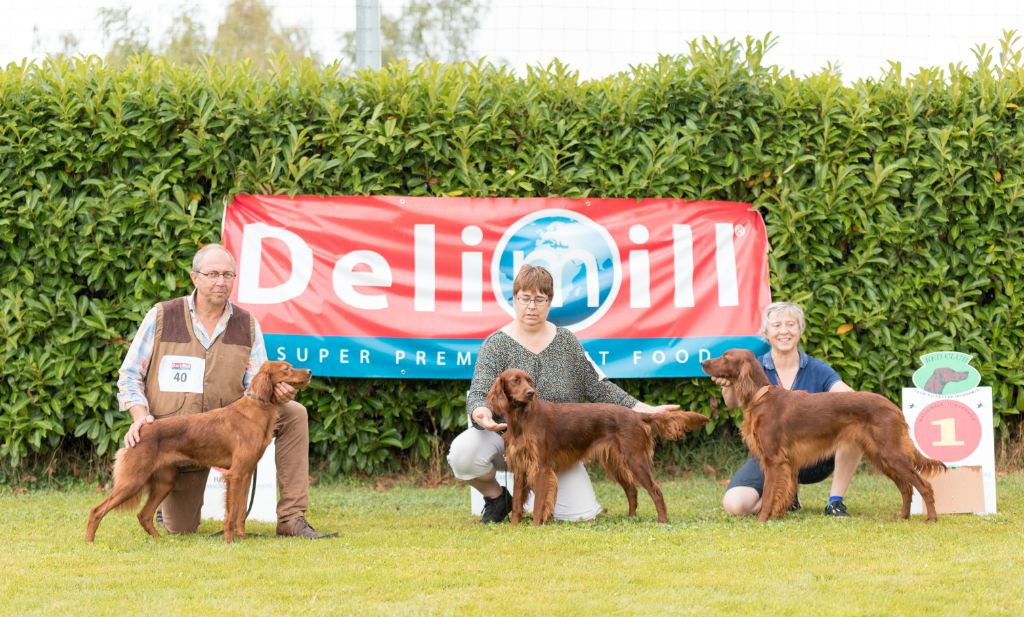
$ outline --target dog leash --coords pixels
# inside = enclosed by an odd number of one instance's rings
[[[504,477],[504,482],[503,487],[508,491],[508,479],[510,472],[508,467],[508,463],[507,458],[504,457],[506,469],[503,471]]]
[[[254,504],[255,495],[256,491],[257,471],[258,470],[254,469],[250,484],[250,496],[246,512],[246,519],[248,519]],[[223,536],[223,529],[209,535],[208,537],[219,537]],[[247,534],[253,537],[259,537],[261,534]]]
[[[249,501],[246,512],[246,519],[247,519],[252,509],[254,502],[256,490],[257,483],[257,470],[258,469],[254,468],[251,480],[250,492],[250,496]]]

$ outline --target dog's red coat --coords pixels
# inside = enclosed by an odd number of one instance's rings
[[[840,444],[849,444],[861,449],[868,459],[898,486],[903,499],[900,517],[908,519],[913,487],[921,493],[926,509],[928,523],[937,520],[931,484],[922,475],[931,475],[947,469],[942,462],[926,457],[919,452],[910,437],[908,426],[899,408],[882,396],[867,392],[845,392],[807,393],[773,386],[754,354],[746,349],[731,349],[718,358],[706,360],[702,364],[704,371],[711,376],[730,379],[738,404],[743,408],[742,435],[752,454],[759,458],[765,477],[759,521],[782,517],[788,511],[796,492],[799,469],[832,455]]]
[[[557,494],[557,474],[584,460],[599,459],[609,476],[623,487],[629,503],[629,516],[635,516],[637,504],[637,482],[645,488],[655,503],[659,522],[668,522],[663,494],[653,477],[652,463],[653,447],[652,429],[663,439],[675,440],[706,423],[709,418],[696,412],[684,411],[640,413],[618,405],[596,403],[574,404],[557,404],[537,397],[534,385],[528,374],[518,369],[508,369],[498,376],[488,394],[487,403],[493,413],[504,418],[508,427],[504,437],[508,464],[515,476],[511,521],[516,524],[521,520],[525,498],[531,487],[534,492],[533,525],[541,525],[552,516]]]
[[[228,468],[224,478],[226,485],[226,506],[223,526],[225,542],[231,542],[234,536],[245,537],[245,491],[257,463],[272,439],[278,412],[278,403],[274,398],[274,384],[287,383],[300,390],[310,383],[311,373],[306,369],[294,369],[288,362],[268,361],[263,364],[250,385],[251,396],[244,396],[228,406],[200,414],[167,418],[142,426],[139,443],[134,448],[123,448],[117,451],[114,468],[114,484],[110,495],[90,511],[85,540],[92,541],[103,517],[114,507],[131,508],[137,505],[144,490],[150,494],[138,516],[139,523],[154,538],[160,538],[152,520],[156,509],[173,488],[181,465]]]

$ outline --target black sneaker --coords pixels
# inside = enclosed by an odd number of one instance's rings
[[[802,509],[802,505],[799,499],[799,495],[795,493],[793,501],[789,509],[790,512],[794,512]]]
[[[850,517],[846,507],[843,501],[836,501],[828,504],[824,509],[824,515],[834,517]]]
[[[511,511],[512,505],[512,497],[506,488],[502,487],[502,494],[493,498],[484,497],[484,506],[481,521],[481,523],[499,523],[504,521],[508,516]]]

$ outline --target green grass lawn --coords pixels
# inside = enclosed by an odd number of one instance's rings
[[[0,492],[0,613],[7,615],[377,615],[428,614],[473,615],[797,615],[1024,615],[1024,474],[998,477],[999,515],[942,515],[936,525],[896,519],[900,498],[894,486],[882,476],[860,473],[847,496],[853,519],[829,519],[820,514],[827,497],[827,483],[802,488],[803,510],[770,525],[726,516],[719,507],[722,485],[707,477],[661,478],[672,523],[657,525],[651,500],[641,491],[639,518],[628,520],[625,499],[618,487],[602,480],[595,485],[606,511],[595,522],[545,526],[479,525],[468,511],[468,490],[460,486],[424,488],[399,484],[387,490],[356,481],[312,489],[310,519],[319,529],[341,532],[341,538],[321,541],[251,537],[229,546],[206,535],[219,529],[217,522],[205,521],[198,535],[150,540],[130,513],[113,512],[103,521],[94,545],[82,540],[87,510],[103,497],[87,487],[65,491]],[[273,534],[272,524],[250,523],[249,533]]]

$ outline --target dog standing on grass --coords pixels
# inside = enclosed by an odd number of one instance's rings
[[[167,418],[141,427],[143,439],[133,448],[121,448],[116,455],[113,476],[113,487],[109,496],[89,512],[85,539],[91,542],[103,517],[113,508],[131,509],[137,505],[144,490],[150,494],[138,516],[141,526],[154,538],[160,537],[153,520],[156,509],[173,488],[181,465],[225,468],[226,503],[223,527],[225,541],[231,543],[234,536],[245,537],[245,492],[258,462],[273,437],[279,402],[275,399],[274,384],[286,383],[299,390],[310,384],[311,374],[308,369],[296,369],[284,361],[267,361],[253,378],[247,394],[228,406],[200,414]]]
[[[504,436],[508,464],[515,477],[511,517],[512,524],[520,522],[527,493],[532,488],[535,494],[533,520],[535,526],[542,524],[552,516],[557,496],[557,474],[573,466],[581,460],[598,459],[608,475],[623,487],[629,504],[629,517],[636,515],[638,483],[647,490],[655,504],[659,522],[668,523],[664,497],[653,475],[652,463],[654,443],[652,431],[665,440],[678,440],[686,433],[704,425],[710,419],[699,413],[688,411],[642,413],[617,405],[604,403],[558,404],[537,397],[534,383],[527,373],[518,369],[508,369],[498,376],[487,395],[487,406],[506,420],[507,430]]]
[[[747,349],[731,349],[720,357],[703,361],[702,368],[709,376],[730,379],[738,403],[743,409],[742,435],[752,454],[759,459],[766,478],[759,521],[782,517],[788,512],[796,491],[799,469],[832,455],[840,444],[851,444],[861,449],[866,457],[899,488],[903,501],[900,517],[909,518],[913,487],[921,494],[927,511],[926,522],[934,522],[937,518],[931,484],[924,477],[945,471],[945,464],[920,453],[909,436],[909,428],[899,408],[883,396],[867,392],[834,392],[812,393],[791,391],[772,385],[754,354]]]

